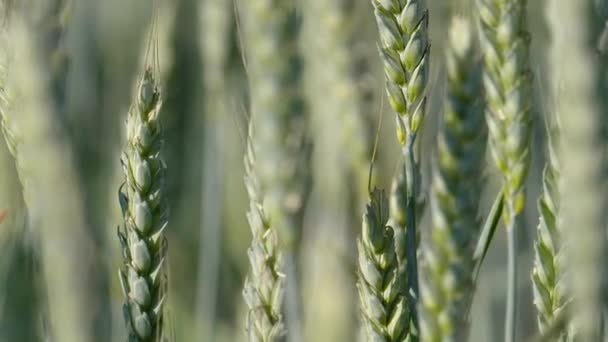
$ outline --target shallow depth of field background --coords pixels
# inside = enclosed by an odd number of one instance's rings
[[[162,0],[160,4],[157,35],[163,79],[164,105],[162,115],[165,135],[164,156],[168,166],[168,191],[171,213],[168,231],[170,292],[166,310],[171,336],[177,341],[243,341],[245,307],[241,293],[248,266],[246,252],[251,236],[245,216],[248,200],[243,183],[243,150],[248,114],[247,83],[239,47],[239,34],[231,1],[226,0],[227,32],[206,30],[198,6],[207,0]],[[70,60],[68,82],[68,110],[61,115],[78,167],[78,182],[84,195],[88,231],[95,242],[89,253],[95,255],[97,273],[89,282],[99,297],[89,309],[95,315],[99,341],[119,341],[125,336],[121,307],[123,300],[117,274],[121,257],[115,228],[122,223],[117,197],[122,175],[119,160],[124,134],[124,122],[141,53],[145,46],[146,29],[152,13],[151,1],[137,0],[76,0],[73,5],[66,43]],[[317,143],[314,152],[314,183],[305,218],[304,240],[299,261],[304,309],[303,331],[306,341],[350,341],[356,333],[358,317],[354,267],[355,243],[362,207],[355,211],[345,209],[346,198],[327,182],[339,180],[340,165],[325,162],[324,154],[335,153],[336,144],[319,144],[317,138],[338,129],[329,119],[322,127],[327,132],[311,131]],[[24,207],[12,158],[0,138],[0,209],[8,212],[0,230],[0,341],[36,341],[40,331],[44,331],[42,283],[40,268],[24,215]],[[537,219],[535,202],[540,190],[540,176],[545,157],[543,116],[551,102],[546,95],[544,79],[549,38],[543,11],[545,0],[529,1],[529,22],[532,39],[532,62],[535,75],[535,128],[525,225],[519,233],[519,339],[533,336],[537,330],[530,281],[533,254],[532,247]],[[371,122],[376,122],[379,114],[383,116],[376,173],[377,186],[388,188],[400,157],[395,136],[393,113],[385,100],[383,75],[376,49],[376,30],[370,0],[351,0],[357,8],[356,24],[360,32],[360,48],[365,51],[370,68],[366,83],[372,97]],[[501,339],[506,278],[504,232],[499,230],[483,268],[475,297],[471,331],[472,341],[491,341]],[[445,90],[437,80],[443,77],[443,48],[450,12],[465,12],[459,1],[429,0],[433,66],[431,71],[430,106],[420,142],[424,183],[428,182],[430,157],[434,149],[436,124]],[[497,190],[497,178],[490,162],[481,214],[485,215]],[[225,52],[225,65],[205,65],[205,48]],[[224,81],[212,89],[203,82],[212,75]],[[429,219],[425,216],[420,229],[424,238]]]

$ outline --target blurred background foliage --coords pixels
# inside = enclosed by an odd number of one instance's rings
[[[164,157],[168,165],[168,192],[171,214],[168,235],[170,292],[167,311],[172,341],[244,341],[244,309],[241,292],[248,265],[246,252],[251,237],[245,214],[248,200],[243,183],[243,146],[248,117],[247,80],[239,43],[238,13],[230,0],[157,0],[157,33],[152,37],[158,41],[164,96],[162,114],[165,136]],[[77,165],[88,230],[95,243],[96,274],[94,287],[99,298],[89,308],[96,319],[97,341],[119,341],[125,337],[121,308],[123,299],[117,275],[120,258],[116,229],[121,222],[117,194],[122,178],[119,160],[124,137],[124,125],[135,76],[141,69],[140,59],[147,40],[147,29],[154,12],[149,0],[73,0],[63,43],[67,65],[65,102],[56,119],[63,123]],[[300,262],[304,308],[304,335],[306,341],[352,341],[355,337],[358,317],[354,270],[355,240],[362,211],[362,203],[348,204],[353,199],[344,183],[344,167],[334,156],[345,153],[331,138],[339,129],[331,116],[336,114],[321,103],[313,107],[324,124],[314,126],[314,183],[306,214]],[[44,332],[44,298],[38,256],[33,249],[13,160],[2,139],[0,143],[0,208],[8,213],[0,228],[0,341],[38,341]],[[546,97],[546,52],[550,40],[543,11],[545,0],[529,1],[529,13],[535,83],[535,122],[533,165],[530,172],[525,231],[519,234],[520,300],[518,320],[522,339],[533,335],[536,331],[529,272],[532,266],[534,230],[537,222],[535,199],[539,196],[541,171],[545,158],[543,118],[552,101]],[[400,157],[394,132],[394,119],[384,95],[383,76],[376,48],[376,30],[370,0],[350,0],[357,56],[362,59],[361,80],[367,103],[363,111],[373,133],[382,115],[377,158],[374,168],[376,186],[388,188]],[[474,305],[471,333],[472,341],[492,341],[502,337],[506,254],[503,234],[498,233],[481,274]],[[435,125],[443,102],[443,48],[450,13],[469,13],[468,1],[429,0],[432,49],[430,109],[421,139],[424,184],[429,183],[429,157],[434,148]],[[499,185],[490,165],[480,213],[487,213]],[[315,35],[309,35],[301,42],[305,52],[314,56]],[[313,83],[321,76],[305,66],[305,77]],[[423,236],[429,221],[424,217],[421,229]],[[306,23],[306,11],[300,11],[302,22]]]

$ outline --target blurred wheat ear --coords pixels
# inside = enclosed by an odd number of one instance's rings
[[[239,13],[244,41],[245,59],[251,99],[251,119],[253,130],[256,134],[249,142],[255,158],[255,171],[261,192],[263,208],[272,228],[276,230],[280,249],[284,252],[284,272],[286,276],[285,306],[287,331],[291,340],[298,340],[300,335],[300,301],[297,260],[301,240],[303,216],[309,193],[311,178],[310,166],[311,146],[308,129],[308,117],[302,94],[301,80],[302,66],[298,42],[299,36],[299,26],[295,1],[244,0],[239,3]]]
[[[432,183],[430,194],[432,221],[432,229],[429,241],[423,250],[424,271],[421,280],[421,304],[420,325],[422,341],[465,341],[468,333],[467,310],[474,291],[473,281],[474,263],[473,254],[481,223],[478,217],[478,206],[482,187],[481,176],[486,144],[486,133],[481,95],[481,73],[479,51],[474,41],[475,35],[467,18],[454,17],[449,27],[449,38],[447,58],[447,85],[448,93],[437,144],[437,153],[434,163]]]
[[[89,267],[94,264],[90,258],[96,252],[86,231],[82,196],[78,184],[78,175],[75,170],[71,149],[65,141],[65,132],[59,123],[60,107],[51,95],[52,76],[46,68],[47,51],[38,47],[37,35],[19,11],[11,14],[10,27],[10,56],[7,68],[10,72],[4,85],[9,106],[2,108],[4,133],[10,132],[10,136],[6,136],[14,154],[28,212],[29,224],[35,234],[35,246],[42,265],[48,306],[49,331],[45,332],[51,339],[71,342],[93,340],[94,314],[87,308],[98,301],[94,293],[95,285],[88,283],[94,274]]]
[[[599,100],[605,96],[598,87],[600,75],[605,72],[600,66],[595,43],[598,37],[594,37],[600,25],[592,10],[591,1],[570,1],[556,0],[548,5],[550,24],[554,43],[550,51],[552,76],[559,85],[555,94],[561,141],[557,150],[560,170],[559,191],[560,202],[557,229],[561,233],[567,287],[572,297],[572,302],[568,306],[577,341],[598,341],[602,318],[601,311],[606,298],[602,286],[605,281],[606,226],[602,210],[604,202],[601,191],[603,182],[601,159],[597,157],[606,151],[600,143],[600,123],[606,118]]]

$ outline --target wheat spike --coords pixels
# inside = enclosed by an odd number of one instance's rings
[[[481,71],[478,51],[472,30],[466,18],[456,17],[451,22],[447,58],[447,100],[437,143],[437,153],[434,164],[430,196],[432,219],[432,229],[429,241],[424,250],[424,276],[421,281],[421,304],[420,325],[422,341],[455,341],[466,340],[467,330],[466,312],[473,289],[474,249],[481,225],[477,215],[482,182],[480,181],[486,140],[483,102],[480,98],[481,90]]]
[[[249,308],[246,325],[248,340],[252,342],[269,342],[274,341],[283,336],[285,332],[282,319],[281,310],[285,287],[284,282],[284,277],[281,273],[283,263],[279,247],[278,234],[265,212],[262,204],[263,198],[256,172],[257,166],[252,144],[253,134],[252,127],[250,123],[250,131],[245,159],[245,182],[250,201],[250,207],[247,215],[252,234],[251,246],[248,251],[248,255],[251,269],[248,277],[245,283],[244,296]]]
[[[19,13],[14,13],[9,24],[10,50],[11,58],[7,67],[10,71],[7,75],[3,89],[8,95],[8,107],[2,106],[4,133],[11,131],[9,141],[14,142],[12,150],[23,189],[23,195],[27,205],[29,226],[35,234],[37,251],[40,255],[48,304],[49,337],[54,340],[70,342],[93,340],[94,319],[89,306],[97,300],[89,280],[93,274],[89,268],[93,263],[89,256],[94,254],[95,250],[88,235],[82,199],[70,147],[65,141],[62,127],[57,124],[57,113],[51,97],[47,92],[51,76],[45,67],[46,54],[37,48],[35,36],[28,21]]]
[[[409,337],[409,310],[400,279],[399,265],[395,251],[395,245],[392,228],[387,226],[388,216],[388,201],[383,191],[376,189],[371,194],[363,216],[362,232],[358,242],[358,286],[364,328],[368,341],[406,341]]]
[[[560,87],[556,95],[557,115],[560,126],[560,143],[557,152],[560,169],[559,189],[560,199],[558,227],[563,242],[561,246],[564,255],[567,287],[573,300],[568,308],[577,341],[599,341],[598,332],[602,323],[602,305],[605,295],[602,285],[605,269],[604,260],[606,248],[606,227],[603,213],[602,174],[602,160],[597,157],[605,151],[600,143],[601,124],[605,116],[597,100],[602,97],[598,85],[602,73],[597,55],[593,28],[600,28],[589,1],[568,1],[558,0],[550,3],[549,8],[550,25],[554,44],[551,49],[552,76],[559,81]]]
[[[284,253],[284,271],[287,275],[286,280],[285,302],[286,320],[290,339],[296,339],[299,334],[299,301],[297,273],[295,257],[298,251],[300,241],[302,220],[310,186],[310,168],[311,144],[308,135],[308,120],[304,106],[301,85],[301,61],[298,49],[298,28],[295,1],[257,0],[245,0],[240,2],[240,15],[245,43],[244,47],[246,66],[250,85],[252,130],[257,133],[249,143],[255,158],[255,168],[260,190],[263,195],[263,209],[278,238],[279,247]],[[252,281],[264,281],[264,278],[252,277]],[[267,285],[255,284],[259,287]]]
[[[525,206],[524,183],[528,173],[530,155],[529,150],[530,137],[532,128],[530,114],[530,95],[531,73],[529,69],[529,36],[526,30],[526,0],[478,0],[481,47],[484,54],[484,85],[487,103],[487,119],[490,135],[490,145],[493,158],[497,167],[504,177],[506,207],[505,222],[512,225],[515,217],[521,214]]]
[[[554,323],[559,314],[565,309],[567,299],[563,282],[563,257],[561,253],[561,235],[558,230],[557,223],[560,213],[560,196],[558,187],[559,181],[559,165],[554,147],[549,146],[549,159],[543,171],[543,191],[537,203],[539,218],[536,240],[534,245],[535,255],[532,273],[532,282],[534,294],[534,304],[536,306],[539,331],[544,334]],[[559,139],[557,127],[548,130],[550,135],[550,142],[554,143]],[[560,342],[569,340],[567,332],[563,332],[559,338]]]
[[[529,147],[532,125],[530,112],[531,104],[531,73],[529,69],[529,35],[526,30],[526,10],[527,0],[477,0],[481,47],[484,55],[484,72],[483,79],[487,108],[486,118],[490,139],[490,150],[496,166],[502,175],[505,206],[502,217],[506,227],[508,242],[508,277],[505,331],[505,341],[514,341],[516,337],[517,276],[516,247],[517,222],[525,207],[525,183],[530,163],[530,151]]]
[[[396,218],[392,223],[405,219],[405,225],[394,226],[399,243],[404,243],[404,247],[397,250],[405,250],[405,255],[399,257],[399,262],[402,268],[407,268],[407,277],[410,309],[414,327],[413,334],[417,333],[417,317],[416,313],[418,293],[417,237],[416,209],[419,191],[419,167],[415,154],[415,142],[426,112],[426,92],[428,84],[430,61],[430,44],[428,36],[428,11],[424,0],[372,0],[375,15],[380,37],[380,56],[383,62],[386,81],[386,89],[391,106],[396,113],[397,138],[402,147],[404,166],[397,174],[394,189],[402,191],[401,195],[393,191],[393,201],[401,200],[405,202],[392,207],[403,211],[391,213],[391,216]],[[404,237],[403,242],[399,242],[400,236]]]
[[[129,341],[161,341],[163,337],[163,306],[166,294],[166,279],[163,267],[167,250],[167,243],[163,233],[168,223],[168,208],[164,191],[165,173],[166,166],[160,156],[162,137],[159,114],[162,101],[158,84],[152,69],[147,68],[138,85],[135,97],[127,117],[127,143],[123,150],[122,162],[125,181],[118,195],[124,219],[124,226],[119,232],[119,239],[123,249],[123,266],[119,272],[125,298],[125,303],[123,309],[129,333]]]

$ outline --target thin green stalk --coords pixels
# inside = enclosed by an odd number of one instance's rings
[[[224,210],[224,190],[222,186],[224,179],[226,149],[223,145],[221,130],[225,119],[229,114],[226,107],[226,85],[224,73],[228,64],[233,7],[232,1],[220,0],[207,0],[200,3],[199,24],[200,38],[205,95],[204,112],[202,191],[200,238],[197,284],[197,314],[199,341],[215,340],[218,293],[221,265],[221,249],[218,241],[222,241],[222,214]]]
[[[123,250],[123,265],[119,273],[125,299],[123,310],[129,334],[128,341],[154,342],[163,341],[165,334],[163,330],[163,306],[167,292],[167,282],[164,266],[167,249],[167,242],[164,236],[164,232],[168,224],[168,208],[164,188],[166,167],[160,155],[163,140],[159,117],[162,101],[156,74],[148,67],[138,85],[137,91],[127,118],[127,143],[123,150],[122,163],[125,180],[119,192],[119,198],[125,224],[118,234]]]
[[[478,211],[482,183],[481,178],[486,141],[483,101],[479,97],[481,90],[481,71],[477,46],[474,41],[474,34],[470,24],[465,18],[455,17],[449,27],[449,41],[446,59],[448,92],[437,141],[437,152],[433,167],[433,175],[430,194],[432,229],[422,255],[424,259],[421,283],[420,332],[421,340],[425,342],[466,340],[468,333],[467,310],[474,288],[474,272],[475,268],[474,249],[481,226]]]
[[[507,233],[507,247],[508,251],[507,268],[508,277],[507,286],[505,333],[505,341],[516,341],[516,328],[517,308],[517,284],[517,237],[516,216],[512,216],[509,220],[510,224],[506,227]]]
[[[407,301],[403,292],[398,261],[396,256],[393,229],[387,225],[388,217],[388,201],[383,191],[376,189],[370,195],[370,199],[363,216],[362,232],[358,242],[359,267],[358,272],[358,287],[364,328],[368,341],[381,341],[394,342],[407,340],[409,333],[408,325],[409,325]]]
[[[606,247],[605,235],[604,206],[602,187],[602,157],[601,126],[604,115],[598,99],[606,95],[601,93],[598,85],[602,74],[596,52],[596,39],[594,29],[600,27],[590,1],[573,1],[557,0],[550,3],[548,15],[554,43],[551,50],[552,73],[560,86],[556,95],[558,120],[561,128],[560,135],[563,142],[558,149],[561,178],[559,184],[559,191],[561,199],[561,218],[558,222],[558,229],[562,236],[567,288],[572,297],[571,310],[572,325],[575,331],[577,341],[598,341],[601,322],[602,301],[605,295],[602,285],[606,273],[604,264]]]
[[[526,11],[527,0],[477,0],[481,45],[484,56],[484,85],[487,103],[487,121],[490,134],[490,150],[495,163],[503,178],[505,202],[503,217],[509,240],[517,227],[518,217],[523,213],[525,206],[525,189],[524,184],[527,177],[530,160],[529,144],[532,128],[530,112],[531,103],[530,88],[532,74],[529,69],[529,47],[530,39],[527,32]],[[509,255],[508,260],[513,263],[513,269],[508,274],[507,317],[505,317],[505,342],[515,342],[516,325],[515,308],[517,299],[516,292],[516,274],[515,255]],[[508,253],[516,253],[511,245]]]
[[[411,314],[413,339],[417,333],[418,267],[416,258],[417,246],[416,208],[419,191],[419,170],[416,158],[416,138],[426,113],[426,91],[428,83],[430,43],[428,37],[428,11],[424,0],[372,0],[375,15],[380,36],[380,55],[383,62],[386,79],[386,89],[390,104],[397,115],[397,137],[402,149],[402,155],[405,165],[405,175],[398,175],[393,184],[398,184],[398,179],[404,179],[406,184],[393,188],[407,191],[406,195],[393,193],[393,196],[406,200],[406,204],[393,206],[397,209],[405,209],[405,212],[391,213],[391,217],[395,217],[394,222],[404,221],[405,226],[396,226],[395,230],[406,230],[395,235],[405,237],[403,243],[405,254],[398,259],[401,267],[407,269],[407,277],[401,277],[404,282],[407,280],[409,303]]]

